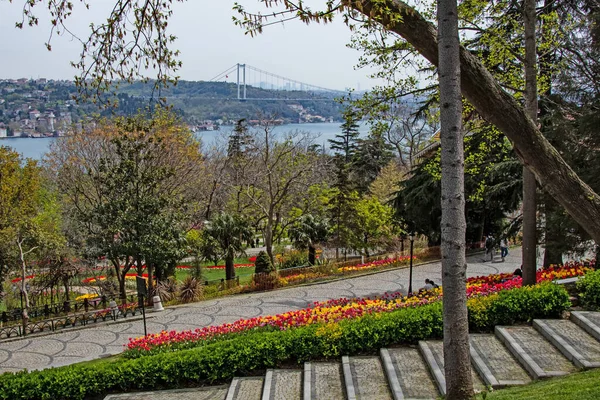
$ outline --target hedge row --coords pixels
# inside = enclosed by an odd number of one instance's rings
[[[582,305],[587,309],[594,310],[600,310],[600,270],[598,271],[590,272],[583,277],[578,281],[576,286],[579,293],[579,297]]]
[[[76,365],[27,373],[7,374],[0,376],[0,399],[71,399],[100,398],[110,392],[141,390],[151,390],[225,381],[237,375],[245,375],[286,363],[376,351],[380,348],[394,344],[410,344],[425,339],[442,337],[442,313],[441,302],[429,305],[366,316],[352,320],[344,320],[337,323],[313,325],[283,331],[257,332],[233,337],[228,340],[213,343],[187,350],[128,360],[120,359],[112,363],[93,365]],[[568,293],[561,287],[547,283],[532,287],[515,289],[491,296],[469,300],[470,318],[471,327],[480,331],[491,330],[495,324],[506,324],[529,321],[534,318],[557,317],[569,306]]]

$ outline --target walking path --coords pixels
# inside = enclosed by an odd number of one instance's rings
[[[249,318],[265,315],[271,315],[304,308],[314,302],[345,297],[363,297],[383,295],[385,292],[408,291],[409,268],[404,268],[330,282],[265,292],[232,296],[169,308],[160,313],[148,313],[147,327],[148,333],[157,333],[163,330],[182,330],[233,322],[241,318]],[[66,331],[41,337],[31,337],[8,342],[0,342],[0,372],[40,369],[67,365],[120,353],[130,337],[143,336],[143,324],[141,320],[114,323],[71,331]],[[482,262],[483,255],[475,255],[468,258],[467,276],[488,275],[503,272],[512,272],[521,265],[521,252],[519,247],[511,251],[505,262],[486,262]],[[440,261],[413,268],[413,289],[417,290],[423,286],[426,278],[433,279],[436,283],[441,284],[441,266]]]

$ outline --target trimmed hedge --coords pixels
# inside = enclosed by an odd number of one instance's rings
[[[469,312],[469,323],[470,331],[492,331],[496,325],[509,325],[520,322],[530,322],[535,318],[559,318],[563,312],[571,306],[568,293],[564,287],[550,282],[545,282],[534,286],[529,286],[500,292],[489,296],[472,298],[467,301]]]
[[[576,285],[581,303],[586,309],[595,310],[600,309],[600,271],[594,271],[588,273],[580,279],[578,280]]]
[[[94,365],[76,365],[26,373],[8,373],[0,376],[0,399],[74,399],[95,398],[112,391],[151,390],[225,381],[236,375],[245,375],[286,363],[376,351],[380,348],[394,344],[407,344],[442,336],[442,311],[441,302],[428,305],[403,309],[392,312],[369,315],[356,319],[343,320],[337,323],[309,325],[284,331],[256,332],[237,336],[191,349],[128,360],[122,359],[109,363]],[[564,288],[547,283],[533,287],[515,289],[496,295],[469,300],[470,324],[481,330],[491,330],[494,324],[505,324],[560,315],[568,306],[568,295]]]

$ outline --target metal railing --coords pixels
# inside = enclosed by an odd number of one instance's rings
[[[77,313],[61,316],[57,318],[45,319],[29,322],[26,324],[13,324],[6,326],[0,324],[0,340],[15,337],[20,337],[45,331],[52,332],[63,329],[81,326],[86,326],[90,324],[126,318],[142,312],[142,309],[138,303],[129,303],[118,307],[100,309],[100,310]]]
[[[65,301],[62,303],[53,303],[35,307],[31,307],[27,309],[27,313],[30,320],[43,319],[48,319],[52,317],[56,317],[65,316],[71,313],[84,312],[88,312],[92,310],[104,309],[108,307],[110,300],[116,300],[116,298],[103,295],[95,299],[85,299],[81,301]],[[22,319],[22,309],[18,308],[9,311],[5,311],[0,314],[0,323],[5,324],[12,322],[20,322]],[[125,299],[124,303],[132,303],[138,299],[135,295],[128,295]]]

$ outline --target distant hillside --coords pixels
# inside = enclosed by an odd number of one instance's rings
[[[200,82],[180,81],[176,86],[165,90],[161,93],[187,123],[199,129],[216,129],[219,124],[230,124],[242,118],[250,119],[275,117],[285,123],[339,121],[342,106],[336,102],[334,94],[322,93],[316,94],[298,91],[276,91],[247,86],[247,99],[298,99],[296,100],[253,100],[241,101],[237,100],[237,86],[231,83],[219,82]],[[0,136],[38,136],[59,135],[63,133],[72,125],[93,114],[107,115],[131,115],[151,105],[152,83],[138,82],[121,86],[117,92],[118,106],[114,109],[105,109],[89,102],[78,102],[72,99],[78,94],[74,82],[39,79],[0,80]]]
[[[272,100],[253,100],[241,101],[237,100],[237,84],[222,82],[205,82],[179,81],[176,86],[165,90],[161,93],[161,97],[166,97],[168,103],[183,111],[187,118],[202,120],[221,120],[226,121],[244,118],[250,119],[255,118],[259,115],[272,116],[283,119],[287,122],[320,122],[330,120],[340,120],[342,106],[334,100],[336,95],[328,93],[313,93],[298,91],[285,91],[269,90],[247,86],[246,90],[248,99],[299,99],[294,101]],[[148,98],[151,94],[151,84],[137,83],[122,86],[118,91],[139,98]]]

